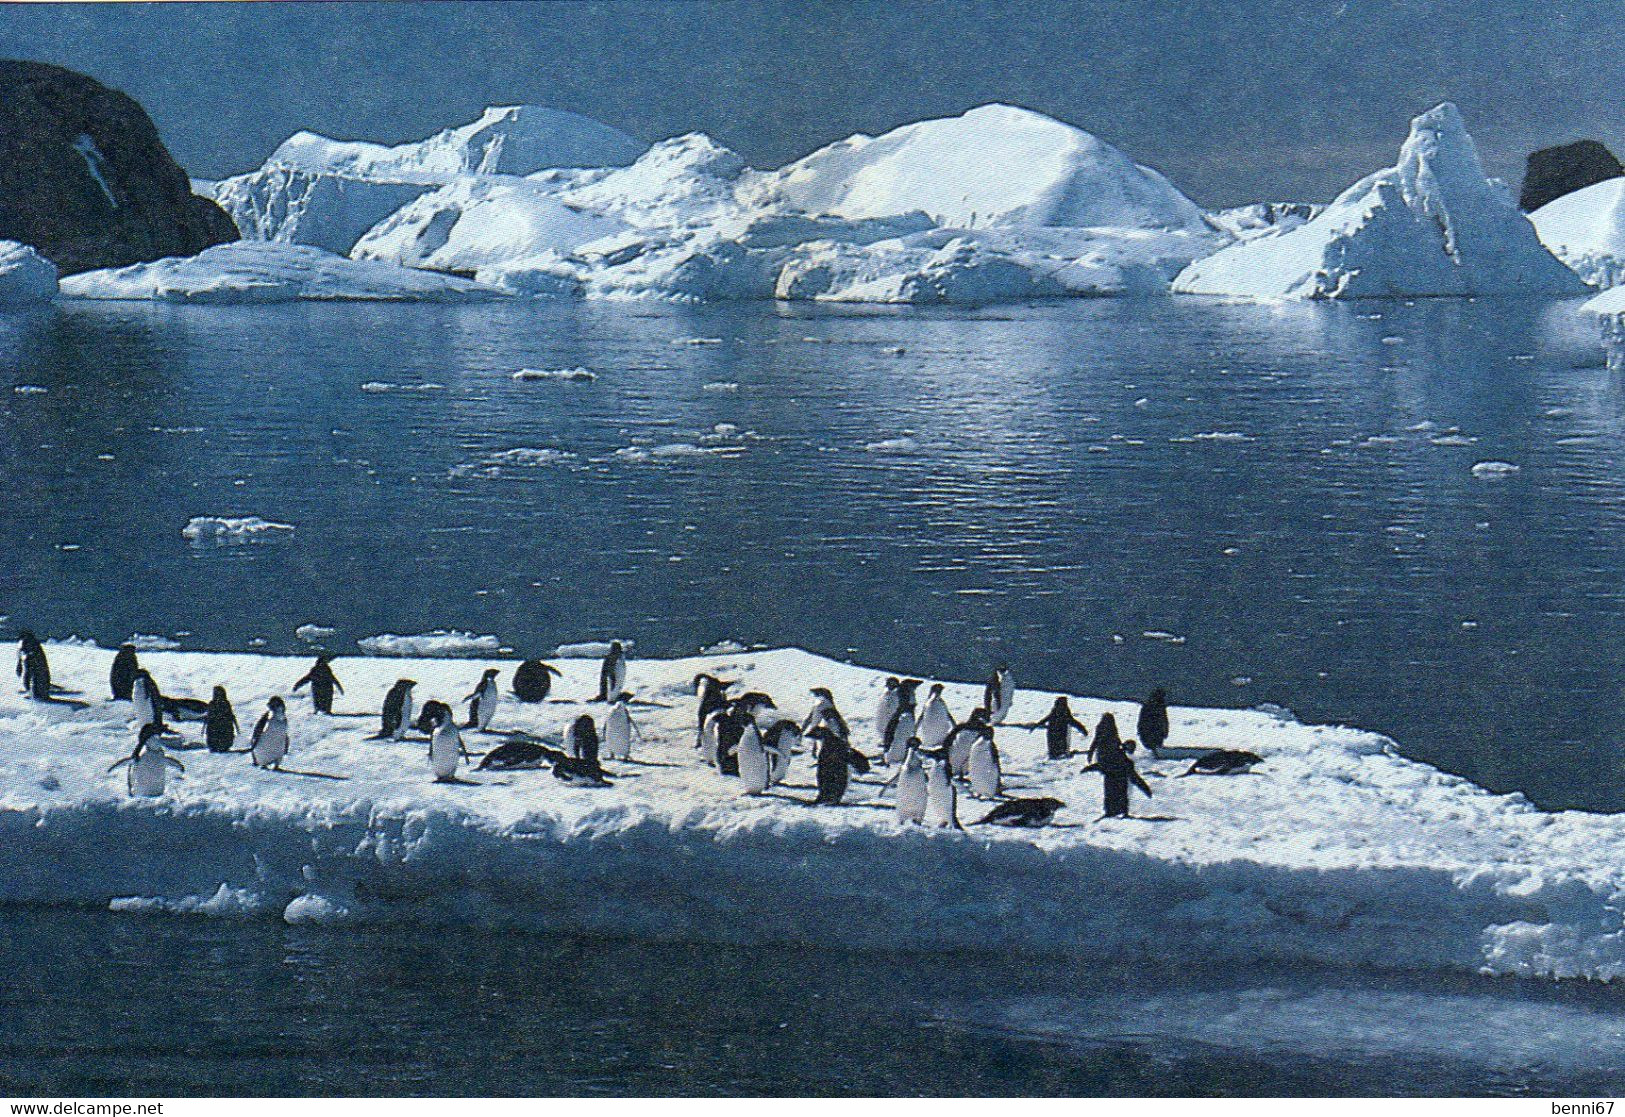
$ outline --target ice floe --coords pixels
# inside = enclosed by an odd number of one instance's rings
[[[294,525],[266,520],[258,516],[229,517],[213,516],[197,516],[191,518],[182,530],[183,537],[196,542],[245,543],[270,539],[292,533],[296,530]]]

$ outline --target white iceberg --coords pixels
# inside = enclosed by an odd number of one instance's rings
[[[294,525],[266,520],[258,516],[232,517],[208,516],[191,517],[182,530],[182,536],[194,542],[241,543],[252,542],[291,534],[296,530]]]
[[[455,630],[437,629],[431,632],[413,635],[381,634],[357,640],[358,646],[371,655],[394,657],[425,657],[472,656],[497,653],[502,650],[499,638],[492,635],[481,635]]]
[[[14,305],[49,301],[58,293],[58,270],[54,264],[37,253],[32,247],[15,241],[0,240],[0,305]]]
[[[1474,144],[1455,106],[1446,102],[1414,119],[1396,166],[1376,172],[1350,187],[1320,214],[1297,228],[1236,243],[1190,265],[1173,282],[1175,292],[1260,300],[1498,295],[1569,295],[1583,292],[1585,285],[1540,243],[1532,226],[1500,183],[1487,179]]]
[[[274,166],[269,166],[215,183],[210,196],[230,215],[244,239],[309,245],[342,255],[348,253],[359,238],[374,226],[430,189],[430,185],[389,182]]]
[[[303,299],[465,302],[504,297],[504,293],[465,279],[406,268],[377,261],[356,261],[309,246],[266,242],[242,241],[214,246],[193,257],[171,257],[121,268],[90,271],[68,277],[61,284],[62,295],[71,298],[225,304],[281,303]]]
[[[1534,211],[1529,218],[1543,244],[1585,281],[1595,287],[1609,288],[1625,284],[1625,176],[1601,182],[1561,197]]]
[[[1611,288],[1592,298],[1582,305],[1582,311],[1604,317],[1614,317],[1625,316],[1625,284]]]
[[[1263,711],[1175,708],[1170,745],[1250,749],[1265,760],[1248,778],[1175,779],[1190,762],[1139,758],[1162,822],[1099,820],[1100,779],[1080,763],[1045,763],[1042,732],[1000,727],[1000,754],[1027,794],[1061,799],[1060,825],[1025,832],[973,825],[987,808],[966,796],[959,801],[966,832],[900,824],[879,775],[854,777],[844,807],[810,807],[811,759],[800,754],[780,796],[753,797],[702,763],[694,749],[693,675],[705,670],[774,696],[799,720],[812,684],[828,686],[870,756],[878,745],[863,717],[881,695],[887,673],[784,649],[628,664],[642,765],[610,764],[612,788],[568,788],[547,772],[463,773],[467,784],[434,784],[420,744],[370,741],[376,722],[314,716],[293,704],[291,768],[343,777],[324,781],[253,768],[241,754],[187,753],[186,771],[159,800],[133,800],[108,764],[131,749],[127,705],[101,702],[77,712],[0,690],[0,904],[95,905],[357,923],[461,923],[569,934],[788,945],[838,941],[850,949],[1033,952],[1107,963],[1200,958],[1207,964],[1309,964],[1611,980],[1625,977],[1625,841],[1615,816],[1543,810],[1398,755],[1386,738],[1352,728],[1305,725]],[[158,651],[142,658],[167,693],[201,695],[227,680],[240,715],[252,717],[304,669],[303,659]],[[596,658],[559,658],[553,704],[504,703],[496,726],[554,740],[582,712],[601,719]],[[461,699],[489,665],[510,677],[512,662],[424,658],[409,665],[421,701]],[[404,667],[399,660],[344,658],[334,664],[353,709],[377,709]],[[50,644],[53,676],[88,693],[107,677],[111,651]],[[1072,710],[1092,727],[1105,712],[1130,726],[1137,707],[1128,702],[1073,697]],[[1051,707],[1053,692],[1018,691],[1010,721],[1033,722]],[[982,685],[947,681],[946,699],[955,711],[976,705]],[[908,887],[875,887],[876,874]]]

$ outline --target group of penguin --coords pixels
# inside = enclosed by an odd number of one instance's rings
[[[917,697],[924,681],[889,677],[873,718],[880,752],[872,758],[855,747],[850,727],[828,687],[812,687],[813,708],[800,722],[781,713],[771,695],[755,690],[730,697],[737,684],[703,672],[692,680],[697,703],[695,747],[703,763],[740,782],[742,795],[759,796],[785,781],[804,740],[812,743],[817,806],[841,806],[853,772],[868,775],[876,766],[896,769],[880,793],[894,792],[898,820],[928,826],[962,828],[958,815],[959,785],[976,798],[997,804],[977,823],[1025,828],[1047,825],[1065,804],[1054,798],[1007,798],[994,727],[1004,726],[1016,694],[1012,674],[1001,664],[987,681],[981,704],[961,723],[949,712],[942,684],[932,684],[923,705]],[[487,669],[464,702],[468,717],[460,727],[450,704],[433,699],[414,709],[414,679],[401,678],[388,689],[373,740],[427,740],[429,768],[436,783],[469,783],[458,772],[477,759],[479,772],[548,768],[568,786],[611,787],[604,761],[632,762],[633,744],[643,738],[632,717],[624,645],[612,642],[601,663],[596,701],[609,704],[602,731],[589,713],[572,720],[558,748],[525,731],[506,731],[503,742],[483,754],[470,753],[461,731],[488,733],[502,699],[498,668]],[[139,662],[135,646],[124,643],[115,655],[109,679],[112,698],[131,703],[138,742],[108,770],[126,768],[129,794],[146,797],[163,795],[171,771],[185,769],[164,747],[179,738],[168,721],[202,722],[204,746],[213,753],[235,752],[240,727],[224,686],[215,686],[211,700],[166,696]],[[1127,817],[1129,785],[1153,794],[1134,766],[1135,741],[1120,739],[1113,714],[1105,713],[1082,755],[1103,776],[1105,817]],[[273,695],[254,727],[246,750],[255,766],[280,772],[291,743],[286,699]],[[17,668],[25,693],[40,701],[86,706],[52,682],[44,648],[31,632],[21,633]],[[1050,761],[1080,755],[1073,742],[1090,734],[1061,696],[1042,720],[1007,728],[1044,729]],[[344,692],[327,655],[321,655],[291,691],[308,686],[315,711],[334,716],[333,699]],[[510,680],[514,696],[526,703],[547,702],[557,669],[539,660],[526,660]],[[1159,688],[1142,704],[1136,728],[1142,741],[1157,756],[1170,731],[1165,695]],[[1227,775],[1248,771],[1262,759],[1251,752],[1223,749],[1203,753],[1185,774]]]

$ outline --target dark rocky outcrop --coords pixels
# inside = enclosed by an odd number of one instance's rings
[[[1537,151],[1528,157],[1519,205],[1526,212],[1531,212],[1558,198],[1605,180],[1625,175],[1625,168],[1606,146],[1596,140],[1584,140]]]
[[[197,252],[209,246],[239,238],[230,217],[212,201],[192,195],[187,174],[167,152],[151,119],[135,100],[74,71],[42,63],[0,59],[0,238],[30,244],[67,274]]]

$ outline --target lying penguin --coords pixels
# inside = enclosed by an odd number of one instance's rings
[[[1047,825],[1059,809],[1066,805],[1053,797],[1008,799],[1000,803],[975,824],[980,825],[993,825],[1016,828],[1035,828]]]
[[[486,754],[478,765],[478,770],[497,771],[528,770],[551,768],[556,779],[573,786],[612,787],[596,757],[577,757],[547,745],[528,734],[512,734],[505,742]]]
[[[1194,761],[1191,766],[1182,776],[1201,775],[1219,775],[1242,774],[1249,772],[1253,767],[1263,762],[1263,758],[1249,751],[1228,749],[1219,749],[1205,754]]]

